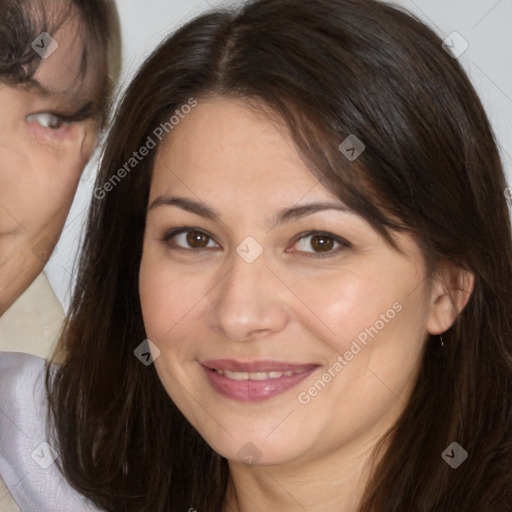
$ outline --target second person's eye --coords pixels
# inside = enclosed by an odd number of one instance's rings
[[[34,122],[38,124],[42,127],[56,130],[64,126],[68,126],[71,124],[66,121],[61,117],[57,115],[50,113],[37,113],[26,116],[25,120],[28,122]]]

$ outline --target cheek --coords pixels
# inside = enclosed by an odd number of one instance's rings
[[[32,222],[39,225],[46,224],[54,230],[54,236],[58,236],[57,230],[62,229],[72,204],[83,168],[86,162],[82,159],[67,159],[58,163],[52,158],[41,159],[37,170],[35,170],[34,185],[27,189],[27,198],[25,202],[30,208]]]
[[[297,294],[307,299],[307,305],[316,315],[302,315],[297,310],[296,315],[302,325],[329,349],[325,352],[327,366],[333,365],[339,355],[344,357],[345,361],[341,362],[344,374],[354,381],[362,378],[360,384],[363,388],[375,380],[369,372],[370,367],[392,383],[396,377],[401,378],[412,369],[418,359],[423,344],[428,307],[421,284],[422,273],[420,266],[401,263],[397,261],[392,265],[383,258],[383,264],[340,272],[335,276],[318,281],[298,282]]]
[[[96,125],[91,122],[89,122],[82,133],[80,140],[80,144],[75,147],[79,148],[77,153],[81,162],[81,167],[82,169],[92,156],[98,140],[98,129]]]
[[[141,263],[139,278],[139,288],[142,312],[147,336],[159,346],[164,344],[168,346],[176,336],[177,332],[193,324],[194,320],[201,308],[201,299],[205,297],[207,290],[207,285],[205,277],[200,278],[198,274],[178,272],[167,260],[154,256],[144,251]]]
[[[402,293],[400,283],[395,282],[392,286],[390,275],[377,269],[370,270],[363,268],[355,270],[346,270],[319,280],[312,279],[297,282],[297,295],[304,298],[305,305],[316,315],[303,316],[304,319],[310,318],[312,322],[306,326],[310,331],[327,334],[331,344],[337,349],[343,350],[350,340],[354,339],[367,327],[379,320],[381,314],[385,314],[393,305],[397,301],[401,300]]]
[[[56,241],[70,209],[84,163],[82,159],[78,160],[62,160],[43,153],[38,160],[10,152],[5,159],[1,159],[0,168],[0,205],[10,214],[11,218],[16,220],[15,225],[23,227],[24,235],[33,236],[39,235],[41,230],[45,230],[45,236]]]
[[[49,197],[53,196],[55,204],[63,205],[71,203],[79,181],[84,170],[93,153],[96,140],[96,132],[82,130],[79,135],[54,147],[39,147],[32,150],[30,160],[30,167],[35,180],[39,181],[41,186],[47,188]]]

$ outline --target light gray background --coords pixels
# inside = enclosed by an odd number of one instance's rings
[[[416,14],[434,28],[443,39],[456,31],[469,43],[469,47],[459,59],[472,79],[488,112],[499,143],[509,183],[512,183],[512,0],[396,0],[388,3],[397,4]],[[240,1],[195,0],[117,0],[121,20],[124,50],[124,67],[121,88],[127,83],[143,60],[168,33],[201,12],[221,5],[240,4]],[[80,237],[85,224],[88,205],[92,192],[98,162],[92,161],[81,180],[77,195],[62,235],[55,252],[45,269],[51,284],[63,306],[67,310],[72,284],[73,265],[80,243]]]

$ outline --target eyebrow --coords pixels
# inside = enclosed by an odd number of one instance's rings
[[[55,98],[65,100],[67,104],[64,106],[71,108],[73,112],[67,120],[77,121],[89,118],[94,116],[98,109],[96,103],[86,98],[75,95],[67,91],[58,92],[49,90],[36,79],[30,79],[26,86],[26,91],[35,92],[42,97],[47,98]],[[77,110],[76,105],[80,105]]]
[[[220,214],[203,203],[186,198],[173,196],[158,196],[151,204],[148,209],[148,212],[156,208],[164,206],[174,206],[208,219],[216,221],[220,221]],[[279,225],[292,220],[296,220],[315,213],[327,210],[335,210],[350,213],[355,213],[350,209],[341,203],[329,202],[315,202],[309,204],[297,206],[281,210],[277,215],[275,220],[274,225]]]

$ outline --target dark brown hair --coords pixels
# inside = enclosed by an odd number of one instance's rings
[[[120,74],[121,58],[121,40],[118,14],[114,0],[0,0],[0,81],[8,85],[30,85],[32,79],[43,59],[32,48],[33,41],[43,32],[54,34],[66,23],[76,16],[80,19],[79,28],[86,43],[83,50],[80,69],[83,78],[90,65],[96,65],[99,60],[102,66],[101,78],[102,82],[97,98],[97,109],[102,121],[106,120],[108,109],[115,85]]]
[[[428,340],[412,395],[400,418],[382,441],[387,440],[387,447],[368,483],[359,512],[452,512],[456,510],[479,512],[512,511],[512,251],[511,228],[504,192],[506,185],[497,147],[486,113],[459,62],[444,51],[438,35],[405,11],[374,0],[256,0],[235,11],[219,11],[199,16],[163,42],[147,60],[127,90],[120,105],[104,151],[97,187],[109,181],[144,143],[158,125],[191,98],[219,95],[265,105],[285,121],[303,158],[317,178],[390,240],[392,231],[406,231],[419,243],[430,272],[448,262],[475,275],[474,291],[450,331],[444,333],[444,351],[435,336]],[[70,313],[63,335],[68,355],[53,377],[48,370],[47,382],[63,473],[71,484],[101,508],[111,511],[221,510],[228,477],[227,461],[213,451],[190,425],[166,394],[153,366],[145,367],[134,355],[134,349],[146,338],[138,295],[138,274],[151,175],[156,151],[152,152],[105,196],[93,200]],[[441,457],[442,451],[455,440],[469,453],[469,460],[454,471]],[[351,133],[365,143],[366,151],[351,163],[337,147]]]

